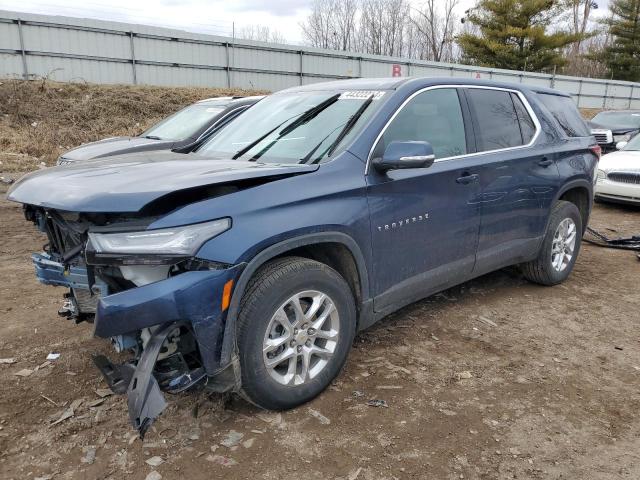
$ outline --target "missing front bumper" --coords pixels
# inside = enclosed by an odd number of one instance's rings
[[[151,424],[163,411],[167,404],[161,391],[176,393],[199,384],[208,384],[213,391],[228,391],[238,386],[237,369],[229,362],[223,362],[222,349],[225,331],[226,312],[222,305],[222,296],[225,284],[236,279],[243,267],[238,266],[227,269],[186,272],[170,278],[100,298],[95,319],[95,335],[105,338],[129,334],[149,328],[153,331],[136,363],[115,366],[107,360],[99,358],[96,363],[115,393],[114,385],[121,393],[125,384],[131,423],[143,437]],[[169,374],[158,367],[158,359],[168,338],[177,329],[187,330],[196,342],[199,365],[173,369]]]

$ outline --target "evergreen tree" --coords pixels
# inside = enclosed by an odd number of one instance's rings
[[[613,0],[610,6],[611,17],[604,22],[609,28],[610,34],[613,38],[612,44],[605,49],[604,57],[613,78],[620,80],[636,81],[640,80],[640,0]]]
[[[579,34],[562,31],[547,32],[548,28],[559,16],[563,7],[560,2],[549,0],[480,0],[476,6],[468,11],[466,20],[475,25],[477,33],[469,32],[459,35],[457,40],[462,50],[463,62],[475,65],[516,70],[541,71],[553,71],[555,66],[560,67],[566,63],[560,49],[582,38]]]

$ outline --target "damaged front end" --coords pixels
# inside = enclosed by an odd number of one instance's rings
[[[130,421],[142,436],[167,405],[161,392],[177,393],[200,384],[214,391],[227,391],[237,388],[237,365],[232,361],[222,362],[222,355],[227,310],[233,286],[244,265],[227,265],[196,258],[195,254],[202,244],[231,227],[231,219],[224,218],[198,224],[164,229],[146,230],[155,218],[142,219],[116,214],[73,213],[27,205],[24,215],[47,234],[48,240],[43,252],[32,257],[38,279],[44,284],[68,287],[64,304],[58,314],[78,322],[86,321],[94,323],[94,335],[109,339],[117,352],[130,352],[131,359],[122,365],[114,365],[104,356],[94,356],[94,361],[115,393],[127,393]]]

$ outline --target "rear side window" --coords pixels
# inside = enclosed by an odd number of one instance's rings
[[[523,145],[523,140],[516,109],[512,100],[510,92],[500,90],[484,89],[466,89],[470,110],[477,121],[474,127],[478,152],[495,150]]]
[[[467,153],[466,139],[462,112],[457,91],[452,88],[445,88],[425,91],[412,99],[401,109],[389,125],[375,148],[373,155],[376,159],[382,156],[386,147],[393,141],[427,141],[432,145],[436,158],[443,158],[461,155]]]
[[[558,122],[566,134],[571,137],[587,137],[591,135],[590,131],[580,114],[575,104],[571,98],[563,96],[543,93],[537,93],[538,97],[551,113]]]
[[[534,137],[536,130],[535,124],[519,96],[514,93],[511,93],[511,97],[514,104],[521,132],[523,144],[528,144]]]

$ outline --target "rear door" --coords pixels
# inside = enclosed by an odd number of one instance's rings
[[[385,149],[392,141],[428,141],[433,145],[436,160],[430,168],[397,170],[381,173],[370,167],[367,174],[368,198],[372,228],[373,265],[375,297],[374,305],[375,311],[382,312],[425,296],[450,285],[464,281],[471,272],[474,264],[480,218],[477,200],[480,192],[477,174],[478,158],[464,157],[474,149],[464,126],[470,125],[468,112],[461,101],[459,90],[451,87],[431,88],[415,94],[402,105],[380,135],[372,152],[371,158],[381,157]]]
[[[540,124],[522,93],[504,89],[480,87],[469,87],[464,89],[473,121],[477,150],[483,160],[479,167],[481,218],[475,273],[483,273],[527,259],[536,250],[546,225],[547,212],[544,207],[551,197],[559,178],[553,146],[536,142],[541,130]]]

